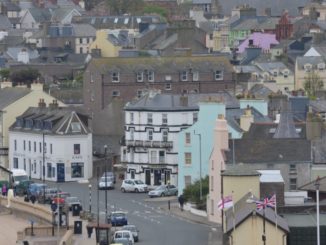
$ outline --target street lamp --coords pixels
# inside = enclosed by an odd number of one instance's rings
[[[42,160],[42,164],[43,164],[42,168],[43,184],[43,200],[45,204],[45,135],[43,131],[42,135],[43,141],[42,151],[43,149],[42,154],[43,152]]]
[[[92,186],[90,183],[88,187],[89,187],[89,212],[91,216],[91,209],[92,195]]]
[[[199,137],[199,156],[200,160],[199,158],[200,162],[199,160],[200,166],[200,170],[199,168],[200,174],[199,172],[200,177],[199,181],[200,185],[200,200],[202,200],[202,164],[201,149],[201,134],[199,133],[196,134],[195,129],[194,131],[194,135],[200,136]]]
[[[318,176],[315,182],[316,192],[316,202],[317,222],[317,245],[320,245],[320,226],[319,226],[320,224],[319,217],[320,219],[319,214],[319,192],[320,184],[320,180],[319,176]]]
[[[104,145],[105,157],[105,176],[104,174],[105,180],[105,224],[108,216],[107,197],[107,183],[108,179],[107,172],[107,147],[108,149],[107,145]],[[108,230],[109,229],[106,229],[106,241],[107,243],[109,239]]]

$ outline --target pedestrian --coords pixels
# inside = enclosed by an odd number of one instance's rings
[[[7,189],[6,184],[3,184],[2,187],[2,194],[3,196],[7,196]]]
[[[33,205],[35,203],[36,199],[35,195],[31,195],[30,199]]]
[[[183,211],[184,200],[185,202],[183,195],[181,194],[178,198],[179,203],[181,211]]]

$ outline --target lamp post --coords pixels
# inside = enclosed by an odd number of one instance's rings
[[[108,149],[107,145],[104,145],[105,157],[105,224],[108,217],[108,213],[107,200],[107,188],[108,190],[107,183],[108,179],[107,172],[107,147]],[[109,238],[108,229],[106,229],[106,242],[108,242]]]
[[[43,184],[43,200],[45,204],[45,135],[43,131],[42,136],[43,142],[42,151],[43,149],[42,154],[43,152],[42,159],[42,164],[43,164],[42,168]]]
[[[91,215],[91,209],[92,195],[92,186],[90,183],[88,187],[89,187],[89,212]]]
[[[200,133],[196,133],[194,129],[194,135],[200,136],[199,137],[199,164],[200,162],[199,174],[200,180],[199,178],[200,190],[200,200],[202,200],[202,162],[201,151],[202,153],[201,146],[201,135]]]
[[[316,192],[316,204],[317,220],[317,245],[320,245],[320,226],[319,226],[320,224],[319,217],[320,219],[319,214],[319,194],[320,180],[319,176],[318,176],[315,182]]]

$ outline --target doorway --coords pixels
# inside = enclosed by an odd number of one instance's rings
[[[57,182],[65,182],[65,170],[64,163],[57,163]]]
[[[154,185],[156,186],[161,185],[161,170],[154,170]]]
[[[171,184],[171,170],[165,170],[164,175],[164,181],[166,185],[169,184]]]
[[[151,185],[151,173],[150,169],[146,169],[145,172],[145,182],[147,185]]]

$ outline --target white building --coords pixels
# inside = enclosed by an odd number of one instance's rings
[[[9,165],[11,169],[14,168],[25,169],[28,175],[33,179],[42,179],[59,182],[84,180],[92,177],[92,135],[88,127],[88,117],[75,111],[71,108],[65,108],[59,107],[55,100],[48,108],[41,100],[39,107],[31,107],[20,116],[16,118],[16,122],[10,127],[9,134]]]
[[[187,128],[197,121],[198,111],[197,103],[188,103],[188,96],[161,94],[152,91],[147,94],[138,100],[127,104],[125,108],[125,139],[121,148],[121,162],[127,164],[127,171],[126,178],[137,179],[143,180],[146,184],[151,185],[172,184],[177,185],[178,165],[178,133],[183,129]]]

